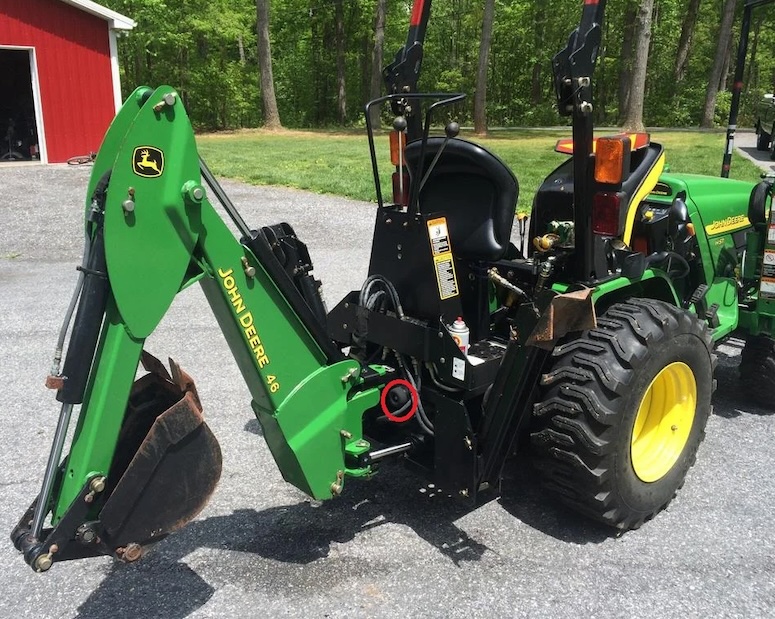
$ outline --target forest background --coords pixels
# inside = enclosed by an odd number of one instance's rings
[[[197,130],[208,131],[279,125],[295,128],[321,128],[363,126],[365,101],[385,93],[378,73],[404,43],[412,4],[409,0],[102,0],[103,4],[137,21],[137,27],[118,42],[124,95],[140,84],[172,84],[180,93]],[[743,0],[608,0],[595,86],[595,123],[610,126],[644,123],[649,126],[680,127],[723,125],[728,114]],[[555,105],[551,75],[551,57],[564,46],[580,15],[582,0],[434,0],[425,44],[420,90],[467,93],[470,97],[455,111],[460,124],[474,124],[477,86],[482,99],[486,88],[486,127],[529,127],[561,124]],[[775,81],[775,14],[772,5],[754,11],[739,125],[754,126],[754,106],[764,92],[772,92]],[[272,81],[262,83],[259,64],[261,31],[268,27]],[[265,104],[272,84],[279,118]],[[481,55],[486,51],[485,71],[477,82]],[[645,79],[637,76],[639,63],[645,66]],[[487,9],[495,14],[488,28]]]

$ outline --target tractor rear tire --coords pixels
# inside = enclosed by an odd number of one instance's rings
[[[549,371],[542,376],[540,400],[534,406],[531,430],[531,443],[534,462],[545,487],[561,501],[587,516],[622,530],[635,529],[665,508],[682,486],[689,468],[693,466],[711,408],[715,358],[707,325],[692,314],[658,300],[632,299],[612,306],[598,319],[597,327],[555,347]]]
[[[742,353],[739,367],[740,377],[744,391],[749,400],[769,413],[775,412],[775,339],[766,335],[748,336]]]

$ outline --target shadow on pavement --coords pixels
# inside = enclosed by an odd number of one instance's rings
[[[376,578],[390,578],[390,574],[400,567],[399,561],[387,563],[367,556],[358,560],[331,552],[332,545],[349,542],[359,534],[384,524],[404,525],[455,565],[480,560],[489,548],[455,525],[455,521],[471,511],[472,507],[420,483],[418,478],[397,464],[385,464],[378,480],[350,482],[348,493],[339,500],[320,503],[310,501],[258,511],[247,509],[194,522],[162,542],[135,565],[114,563],[100,585],[79,608],[79,619],[94,619],[109,616],[130,616],[182,618],[206,604],[220,585],[213,587],[182,560],[202,548],[243,553],[238,560],[240,567],[227,558],[209,569],[227,582],[249,590],[263,589],[272,593],[302,589],[315,596],[315,589],[328,590],[344,570],[368,571]],[[599,543],[610,537],[613,531],[556,506],[539,489],[525,457],[510,463],[500,502],[507,511],[526,524],[563,541],[577,543]]]
[[[299,581],[298,565],[305,566],[303,581],[327,590],[341,571],[341,558],[336,553],[330,556],[332,544],[347,543],[360,533],[387,523],[405,525],[456,565],[466,561],[478,561],[488,549],[455,525],[454,521],[469,512],[471,508],[428,487],[419,487],[418,478],[404,470],[393,471],[398,465],[383,466],[384,476],[377,482],[350,481],[347,495],[336,501],[319,503],[307,501],[261,511],[239,510],[225,516],[215,516],[194,522],[162,542],[136,565],[114,563],[102,583],[80,607],[78,617],[84,619],[111,616],[163,616],[170,619],[185,617],[206,603],[216,590],[181,560],[189,554],[203,548],[246,553],[255,557],[241,557],[245,570],[234,570],[233,562],[226,561],[226,569],[235,573],[223,575],[228,582],[238,582],[249,588],[261,587],[276,593]],[[268,572],[264,561],[258,563],[255,558],[265,559],[277,564]],[[353,569],[374,569],[373,561],[365,559],[364,565]],[[385,566],[385,579],[399,565]]]
[[[725,342],[724,346],[730,346],[736,351],[731,356],[717,349],[718,364],[714,375],[717,382],[717,388],[713,398],[714,414],[723,418],[732,419],[745,415],[756,415],[767,416],[772,414],[773,410],[764,408],[750,397],[749,393],[744,388],[740,376],[739,369],[740,353],[745,344],[742,340],[730,339]]]
[[[521,455],[508,462],[505,469],[500,502],[504,509],[520,521],[547,535],[551,536],[561,541],[576,544],[601,543],[620,534],[616,530],[594,521],[561,504],[542,488],[527,455]]]

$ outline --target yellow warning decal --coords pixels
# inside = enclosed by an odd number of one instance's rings
[[[458,295],[459,291],[455,271],[451,245],[448,232],[446,218],[442,217],[428,220],[427,225],[439,292],[440,299],[444,300]]]
[[[738,215],[728,217],[722,220],[718,220],[711,223],[705,227],[705,230],[708,235],[712,235],[724,233],[751,225],[746,215]]]
[[[444,255],[434,256],[434,263],[437,280],[439,288],[439,293],[442,300],[456,296],[459,294],[454,265],[451,253]]]
[[[760,283],[760,296],[772,299],[775,295],[775,251],[767,249],[764,253],[762,263],[762,269]]]
[[[430,220],[427,223],[432,252],[434,256],[451,253],[451,246],[449,240],[446,219],[443,217]]]

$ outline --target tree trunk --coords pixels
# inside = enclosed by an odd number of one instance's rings
[[[486,102],[488,63],[492,37],[494,16],[495,0],[485,0],[482,29],[480,44],[474,103],[474,132],[478,135],[487,135]]]
[[[345,124],[347,119],[346,85],[345,80],[345,42],[344,27],[343,0],[336,0],[335,5],[335,36],[336,56],[337,90],[337,109],[338,119],[341,124]]]
[[[618,96],[618,113],[620,125],[623,123],[629,106],[630,92],[632,79],[633,63],[633,55],[635,47],[635,28],[637,13],[637,7],[634,3],[630,2],[626,7],[623,20],[624,25],[621,51],[620,58],[620,64],[618,81],[619,85]]]
[[[269,0],[256,0],[257,22],[257,34],[258,42],[257,46],[260,76],[261,93],[264,116],[264,127],[271,129],[278,129],[282,127],[275,95],[273,79],[271,49],[269,35]]]
[[[372,52],[371,65],[371,76],[369,96],[370,100],[376,99],[380,96],[382,89],[382,73],[384,54],[385,19],[386,11],[386,0],[377,0],[376,6],[374,44]],[[373,128],[380,128],[380,120],[381,110],[380,106],[373,106],[370,112],[370,122]]]
[[[689,0],[687,11],[682,23],[682,28],[676,54],[676,58],[674,68],[674,82],[679,83],[684,79],[687,67],[689,54],[691,49],[692,41],[697,20],[701,0]]]
[[[654,5],[654,0],[643,0],[638,8],[633,37],[634,52],[628,102],[623,121],[623,127],[625,131],[644,132],[643,113],[645,94],[645,86],[651,37],[652,18]]]
[[[733,45],[734,41],[732,36],[730,36],[728,41],[727,50],[724,57],[724,61],[718,87],[719,91],[726,89],[726,86],[729,80],[730,69],[732,65]]]
[[[763,21],[764,15],[760,13],[755,23],[752,38],[750,58],[747,64],[744,80],[745,89],[743,94],[746,98],[752,88],[758,88],[758,71],[756,74],[756,78],[754,81],[754,67],[756,66],[759,38]]]
[[[534,7],[534,48],[536,51],[541,49],[544,44],[547,16],[545,3],[537,2]],[[543,97],[543,93],[542,72],[544,65],[543,59],[537,53],[533,65],[531,79],[531,102],[535,105],[541,104]]]
[[[241,65],[245,65],[246,61],[243,39],[242,35],[240,34],[237,39],[239,57]]]
[[[713,126],[716,100],[725,64],[727,58],[732,31],[732,27],[736,5],[736,0],[725,0],[722,19],[717,39],[718,41],[714,60],[707,87],[702,119],[700,127],[709,128]]]

